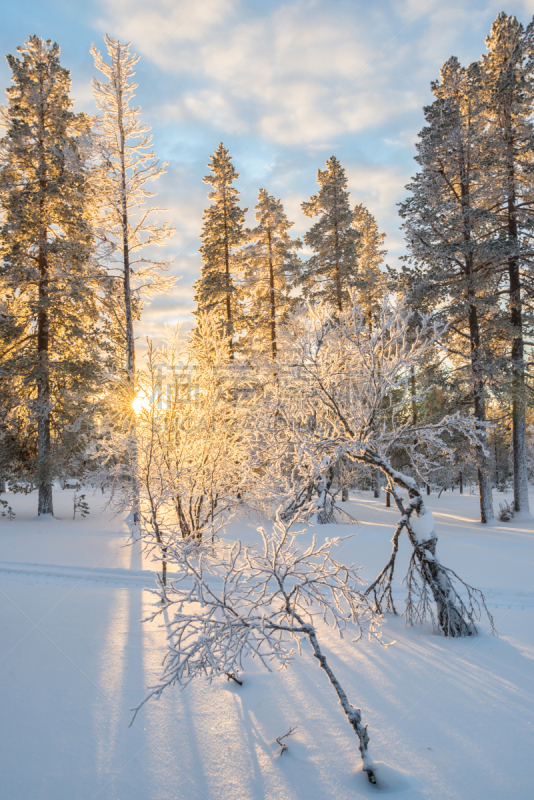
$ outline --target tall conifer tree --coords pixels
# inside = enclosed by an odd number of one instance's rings
[[[411,194],[400,207],[414,269],[411,281],[411,301],[414,308],[429,309],[450,326],[445,341],[452,359],[464,374],[470,389],[475,417],[481,424],[482,439],[486,420],[486,389],[489,378],[494,371],[496,355],[491,347],[497,337],[494,321],[499,315],[497,298],[498,282],[493,270],[500,251],[491,234],[495,225],[495,217],[487,201],[492,179],[480,69],[476,63],[466,70],[461,67],[456,58],[450,58],[442,68],[439,81],[432,83],[435,102],[425,109],[427,125],[421,132],[416,157],[420,170],[408,187]],[[477,452],[481,521],[488,522],[493,518],[491,487],[483,446]]]
[[[7,131],[0,145],[0,200],[4,217],[2,231],[2,278],[5,312],[0,319],[2,379],[15,387],[10,417],[5,434],[26,465],[26,479],[38,484],[38,515],[53,514],[52,484],[76,448],[73,433],[75,423],[81,430],[96,386],[99,364],[97,290],[100,276],[89,260],[93,248],[87,172],[82,145],[90,127],[89,118],[71,111],[69,72],[60,66],[58,45],[33,36],[19,49],[20,57],[6,57],[13,73],[13,85],[7,89],[8,105],[2,117]],[[25,438],[25,455],[14,441],[17,425]]]
[[[272,359],[276,359],[278,347],[278,325],[292,305],[291,290],[297,283],[300,272],[300,261],[296,252],[301,246],[300,239],[292,240],[288,232],[294,223],[288,221],[281,202],[272,196],[264,189],[259,189],[256,217],[258,224],[254,229],[247,232],[250,243],[244,250],[243,254],[245,265],[242,292],[249,323],[253,330],[255,351],[270,352]]]
[[[303,266],[303,289],[305,296],[313,300],[317,299],[326,301],[338,311],[342,311],[349,298],[349,291],[357,285],[357,244],[360,238],[359,233],[353,226],[353,214],[349,204],[349,196],[345,171],[337,159],[333,155],[326,163],[326,170],[318,170],[317,178],[320,188],[319,192],[308,201],[301,204],[304,214],[309,217],[319,216],[320,218],[305,235],[305,241],[315,253]]]
[[[499,209],[497,231],[501,245],[503,258],[500,267],[509,295],[509,311],[508,338],[512,342],[510,347],[513,458],[514,466],[514,499],[515,511],[529,511],[526,436],[526,408],[527,394],[525,376],[526,372],[524,356],[525,300],[525,285],[533,292],[531,266],[534,250],[532,243],[532,232],[534,225],[534,127],[531,120],[534,109],[534,23],[525,30],[515,17],[500,13],[493,24],[486,42],[488,54],[482,57],[482,67],[484,75],[484,96],[493,152],[492,187],[491,202]],[[527,320],[532,328],[532,312]]]
[[[235,283],[235,277],[238,271],[239,256],[237,252],[245,237],[243,232],[244,214],[248,209],[241,209],[238,204],[240,192],[232,185],[239,176],[235,169],[228,151],[221,142],[210,160],[210,173],[202,180],[213,188],[207,195],[214,202],[204,211],[203,226],[201,235],[202,243],[200,250],[203,261],[201,277],[195,284],[195,299],[199,312],[214,312],[220,317],[230,341],[230,357],[234,356],[232,338],[236,330],[240,315]]]
[[[359,303],[364,308],[369,324],[372,325],[374,317],[381,307],[381,301],[386,290],[386,275],[380,268],[387,252],[383,247],[385,239],[385,234],[380,232],[375,217],[360,203],[353,210],[353,226],[358,233],[357,250],[357,260],[358,270],[356,283]]]

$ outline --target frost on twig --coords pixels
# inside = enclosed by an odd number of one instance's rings
[[[239,674],[246,656],[256,658],[269,670],[288,666],[294,658],[294,644],[299,650],[307,642],[335,691],[345,714],[358,739],[364,769],[371,782],[375,782],[372,761],[368,751],[369,735],[360,710],[352,705],[321,648],[317,628],[318,623],[331,625],[342,636],[346,629],[353,631],[357,641],[366,632],[371,639],[381,639],[377,628],[381,621],[360,589],[362,582],[356,569],[337,563],[330,551],[341,540],[337,538],[318,545],[316,537],[303,539],[306,531],[288,531],[296,519],[285,522],[278,516],[271,533],[260,527],[262,545],[257,548],[217,541],[214,545],[198,539],[169,544],[166,560],[174,567],[165,587],[160,581],[160,595],[165,601],[148,619],[154,619],[165,612],[168,616],[168,644],[161,678],[135,712],[150,698],[159,697],[167,687],[177,684],[183,687],[196,677],[209,679]]]
[[[441,564],[436,553],[437,537],[433,515],[426,509],[421,492],[415,480],[393,469],[388,461],[368,448],[364,453],[364,458],[382,470],[389,479],[389,490],[401,514],[392,542],[392,551],[389,561],[375,580],[366,588],[366,594],[373,596],[377,611],[396,611],[392,595],[392,582],[400,534],[405,529],[413,549],[410,560],[407,577],[406,619],[410,624],[423,622],[427,617],[447,636],[469,636],[476,633],[476,622],[484,611],[494,632],[493,618],[486,605],[483,593],[465,582],[451,569]],[[410,502],[406,503],[397,491],[399,487],[407,491]],[[462,588],[465,593],[465,600],[460,592]]]
[[[291,726],[286,734],[276,738],[277,743],[281,749],[279,755],[282,756],[284,752],[288,751],[288,747],[283,740],[291,736],[297,730],[298,726]]]
[[[401,298],[385,298],[377,323],[371,329],[355,294],[351,308],[334,316],[329,308],[315,305],[291,320],[284,345],[285,363],[277,363],[277,372],[285,377],[264,385],[262,405],[251,414],[262,445],[262,484],[274,486],[287,500],[287,509],[305,508],[315,500],[318,522],[332,522],[329,482],[337,465],[348,463],[382,473],[388,481],[388,489],[401,514],[394,533],[389,561],[365,592],[377,612],[396,611],[392,593],[392,583],[400,537],[405,531],[413,551],[407,581],[406,617],[410,623],[430,618],[446,636],[468,636],[476,633],[476,621],[484,610],[492,625],[482,594],[441,564],[436,554],[437,536],[432,516],[427,510],[416,477],[423,486],[433,468],[433,455],[443,460],[455,458],[450,438],[463,441],[466,447],[482,447],[485,433],[475,419],[455,413],[428,424],[415,424],[411,406],[425,397],[413,393],[410,378],[415,365],[422,367],[432,356],[443,330],[422,315],[418,326],[413,326],[412,313]],[[269,422],[276,417],[276,428]],[[314,498],[319,488],[319,502]]]

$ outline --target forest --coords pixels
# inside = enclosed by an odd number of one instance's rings
[[[525,26],[504,11],[494,19],[481,60],[463,66],[454,55],[441,66],[414,150],[414,171],[398,210],[405,248],[401,269],[388,266],[387,240],[370,210],[349,193],[347,171],[333,153],[324,164],[309,164],[317,179],[316,194],[300,202],[310,227],[302,238],[293,238],[283,199],[258,186],[254,225],[248,228],[239,188],[239,165],[221,141],[207,160],[205,212],[198,224],[201,237],[193,328],[167,328],[165,340],[141,342],[137,332],[148,304],[177,283],[163,249],[175,232],[170,215],[156,204],[157,181],[168,165],[157,158],[149,123],[135,103],[137,57],[129,44],[105,35],[103,52],[93,45],[95,116],[73,112],[70,72],[60,61],[60,45],[33,35],[7,59],[13,77],[2,109],[0,151],[0,524],[6,532],[30,502],[36,522],[55,524],[57,496],[74,489],[71,511],[76,522],[88,524],[96,497],[109,513],[125,522],[131,547],[141,547],[154,579],[145,623],[166,627],[163,662],[156,680],[136,700],[131,724],[172,686],[184,687],[197,679],[228,682],[235,694],[245,688],[250,662],[274,672],[294,662],[307,647],[350,736],[367,783],[380,785],[383,773],[373,759],[377,726],[332,656],[328,628],[348,640],[367,639],[387,655],[396,648],[384,623],[400,614],[404,625],[447,640],[496,633],[485,581],[473,587],[469,559],[449,547],[442,561],[432,503],[472,494],[482,537],[497,525],[530,525],[529,488],[534,476],[534,409],[531,374],[534,338],[534,20]],[[350,499],[364,497],[389,511],[391,545],[364,575],[337,555],[347,536],[358,535],[359,510]],[[248,519],[260,535],[253,542],[227,532]],[[278,742],[282,754],[292,750],[292,727]]]

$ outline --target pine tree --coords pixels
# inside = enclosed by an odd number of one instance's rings
[[[2,422],[2,459],[11,459],[11,465],[4,463],[0,471],[11,471],[10,479],[39,487],[38,514],[53,514],[52,487],[54,478],[83,456],[81,441],[91,427],[92,396],[96,395],[100,359],[97,296],[100,274],[91,261],[93,242],[91,222],[91,201],[85,145],[91,122],[86,115],[71,112],[69,72],[59,65],[59,45],[33,36],[18,51],[22,57],[7,56],[13,75],[13,85],[7,89],[8,105],[2,117],[7,132],[0,145],[0,201],[3,214],[1,283],[4,294],[0,319],[1,383],[11,387]]]
[[[131,82],[139,56],[129,53],[129,44],[124,45],[105,34],[104,38],[111,62],[107,64],[93,44],[91,50],[96,66],[109,80],[105,84],[93,78],[93,88],[96,105],[100,112],[96,126],[99,142],[101,163],[99,188],[101,207],[100,233],[103,240],[109,245],[110,277],[115,279],[108,282],[108,289],[117,288],[117,269],[122,287],[121,295],[108,290],[108,301],[115,299],[117,310],[108,309],[122,335],[122,343],[125,348],[125,372],[135,394],[135,353],[134,318],[142,309],[142,297],[149,297],[169,289],[176,279],[161,274],[169,268],[169,263],[152,260],[141,255],[140,250],[151,245],[164,245],[175,230],[168,221],[160,225],[150,220],[162,210],[154,206],[146,208],[147,201],[155,195],[146,189],[146,184],[164,174],[166,164],[161,165],[151,150],[152,137],[148,135],[150,129],[140,122],[140,109],[131,106],[137,84]]]
[[[207,196],[214,202],[204,211],[201,251],[203,262],[201,277],[195,284],[195,298],[199,312],[214,312],[218,315],[230,341],[230,358],[233,357],[233,336],[236,332],[240,317],[235,281],[239,266],[238,248],[243,242],[245,237],[243,229],[244,215],[248,209],[243,210],[238,206],[239,192],[232,185],[239,176],[235,169],[228,151],[221,142],[210,160],[210,174],[204,177],[202,181],[213,187]]]
[[[264,189],[259,189],[256,217],[258,225],[247,233],[250,244],[244,248],[243,255],[245,265],[242,291],[249,324],[253,328],[254,348],[255,352],[270,352],[272,359],[276,359],[278,349],[277,336],[278,325],[287,314],[293,303],[290,292],[297,282],[300,272],[300,261],[296,253],[301,244],[300,239],[292,240],[288,232],[294,223],[288,221],[281,202],[272,196]]]
[[[352,226],[353,216],[349,203],[349,194],[346,190],[347,182],[345,171],[333,155],[326,163],[326,170],[318,170],[317,177],[320,189],[317,195],[311,197],[309,201],[301,204],[304,214],[309,217],[320,216],[319,221],[312,226],[305,236],[305,242],[315,253],[303,266],[303,290],[306,297],[312,300],[324,300],[341,312],[348,301],[350,289],[357,286],[357,247],[360,233]]]
[[[486,42],[488,53],[481,61],[484,77],[484,94],[494,157],[492,201],[499,210],[497,230],[502,248],[502,260],[498,267],[506,283],[509,296],[509,321],[507,338],[511,340],[510,362],[512,406],[512,429],[514,472],[514,499],[515,511],[529,511],[526,436],[526,391],[524,351],[525,301],[525,283],[532,290],[531,264],[532,254],[531,238],[534,221],[533,177],[534,163],[534,128],[531,121],[534,108],[534,22],[525,30],[515,17],[500,13],[493,24]]]
[[[444,341],[452,360],[463,373],[470,388],[475,418],[480,422],[482,439],[486,420],[486,387],[489,376],[493,374],[498,355],[491,349],[497,336],[494,321],[499,315],[497,298],[498,281],[492,272],[500,251],[491,234],[495,226],[495,218],[488,201],[492,178],[492,164],[487,137],[485,107],[481,89],[481,72],[476,63],[466,70],[452,57],[441,70],[440,81],[431,84],[436,101],[424,110],[428,125],[421,131],[416,160],[421,169],[408,188],[412,194],[400,207],[413,265],[410,294],[413,308],[434,309],[435,317],[450,325]],[[493,517],[491,487],[483,445],[477,451],[481,522],[489,522]]]
[[[380,232],[374,216],[360,203],[354,208],[353,217],[353,226],[358,233],[357,250],[357,263],[358,267],[357,280],[357,292],[359,305],[364,309],[370,326],[381,306],[381,301],[386,290],[386,274],[381,271],[380,267],[387,252],[383,247],[385,235]]]

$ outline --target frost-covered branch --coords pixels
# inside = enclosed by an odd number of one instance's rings
[[[312,307],[295,318],[288,327],[283,352],[289,355],[273,379],[265,381],[262,404],[251,412],[261,446],[262,474],[257,482],[286,488],[287,509],[303,508],[315,502],[318,522],[329,521],[333,514],[325,512],[325,504],[333,498],[328,492],[336,466],[345,461],[377,470],[386,475],[401,516],[393,538],[393,551],[387,564],[367,592],[375,599],[377,610],[394,610],[391,586],[399,537],[405,529],[413,549],[408,585],[407,618],[411,623],[431,616],[445,635],[460,636],[476,633],[475,620],[484,604],[481,595],[460,580],[461,591],[467,591],[468,601],[464,602],[454,581],[455,574],[440,564],[436,554],[437,537],[431,513],[427,512],[415,475],[422,478],[434,468],[432,458],[451,459],[456,455],[450,441],[453,435],[467,446],[480,446],[480,422],[454,413],[433,424],[414,425],[413,404],[425,398],[413,392],[410,379],[414,366],[423,366],[437,347],[441,329],[424,316],[415,327],[409,310],[401,299],[385,298],[379,322],[372,330],[356,301],[350,310],[334,317],[326,307]],[[403,500],[399,491],[407,494],[408,500]],[[393,459],[402,466],[394,469]]]
[[[149,619],[168,615],[168,644],[161,681],[149,691],[147,699],[160,696],[167,687],[177,684],[184,687],[196,677],[212,678],[238,674],[246,657],[257,658],[269,671],[274,663],[280,668],[289,665],[294,657],[293,643],[300,647],[307,641],[335,691],[346,716],[358,738],[363,767],[371,782],[375,782],[373,764],[368,751],[369,735],[360,710],[351,704],[319,643],[318,623],[331,625],[342,636],[345,630],[353,631],[358,640],[365,631],[372,638],[380,639],[377,628],[380,619],[361,590],[362,582],[354,568],[339,564],[331,554],[331,550],[341,539],[333,539],[319,545],[315,537],[310,542],[304,538],[306,531],[289,531],[292,521],[285,523],[279,517],[270,532],[261,527],[262,546],[257,548],[219,542],[209,544],[190,540],[168,547],[167,560],[173,567],[172,578],[165,587],[161,581],[159,595],[163,602]]]

